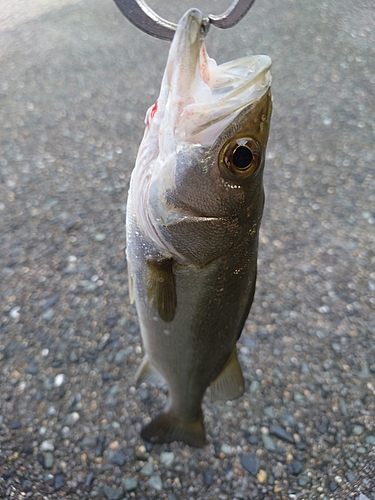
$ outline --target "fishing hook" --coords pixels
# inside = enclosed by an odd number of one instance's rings
[[[145,0],[114,0],[117,6],[124,16],[134,25],[143,31],[155,37],[166,40],[172,40],[177,27],[177,25],[164,19],[157,14],[146,4]],[[232,4],[223,14],[217,15],[209,15],[206,20],[207,28],[209,23],[219,28],[225,29],[230,28],[239,22],[247,13],[256,0],[235,0]]]

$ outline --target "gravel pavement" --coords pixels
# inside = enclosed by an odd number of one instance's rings
[[[208,445],[199,451],[177,443],[150,446],[139,438],[140,427],[165,404],[165,394],[155,386],[134,386],[134,375],[142,357],[137,316],[128,296],[124,227],[128,182],[143,129],[144,113],[157,97],[169,44],[146,36],[128,23],[111,0],[1,2],[0,25],[0,498],[9,499],[206,499],[375,499],[375,3],[371,0],[282,1],[258,0],[246,18],[236,27],[225,32],[212,28],[207,40],[209,54],[221,62],[252,53],[266,53],[273,59],[274,110],[265,176],[266,202],[259,253],[259,276],[254,305],[238,346],[246,380],[246,394],[238,401],[213,404],[205,400],[204,408]],[[193,2],[155,2],[149,3],[163,15],[175,21]],[[225,2],[210,2],[219,13]]]

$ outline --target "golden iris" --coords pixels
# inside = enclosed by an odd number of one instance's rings
[[[225,143],[220,152],[220,164],[232,178],[239,179],[248,177],[254,173],[259,167],[261,158],[261,150],[259,144],[253,138],[239,138],[235,139],[231,139]]]

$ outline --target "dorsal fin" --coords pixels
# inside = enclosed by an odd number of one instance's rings
[[[152,259],[147,259],[146,264],[146,277],[147,297],[152,306],[156,309],[161,319],[162,319],[166,322],[171,322],[174,318],[177,305],[176,285],[174,272],[173,271],[173,258],[165,258],[160,260]]]

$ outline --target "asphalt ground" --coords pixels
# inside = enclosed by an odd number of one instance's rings
[[[266,203],[259,250],[259,272],[255,301],[238,346],[246,380],[246,394],[237,401],[212,404],[208,399],[203,402],[208,444],[200,451],[180,444],[145,446],[138,434],[142,425],[164,405],[166,395],[155,386],[134,386],[134,375],[142,357],[137,315],[129,300],[125,258],[125,214],[128,183],[143,130],[144,113],[157,97],[169,44],[149,37],[129,24],[110,0],[1,2],[0,13],[0,498],[219,499],[277,498],[375,499],[375,110],[375,4],[371,1],[330,0],[319,2],[258,0],[242,23],[225,32],[212,28],[207,39],[208,53],[219,62],[259,52],[272,56],[274,108],[265,174]],[[175,22],[192,3],[150,2],[159,13]],[[206,9],[221,11],[225,2],[211,2]]]

